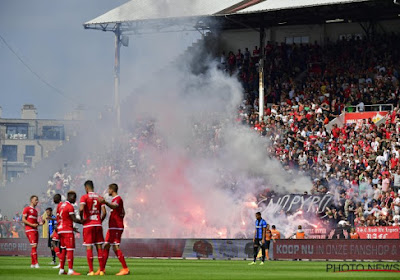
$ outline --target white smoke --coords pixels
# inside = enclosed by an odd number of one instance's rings
[[[199,75],[192,74],[185,63],[170,67],[167,72],[162,73],[140,90],[125,103],[126,118],[130,125],[140,119],[151,118],[154,123],[155,134],[165,148],[157,153],[152,146],[142,152],[146,165],[153,168],[152,175],[144,179],[135,180],[129,188],[129,197],[135,197],[131,201],[127,200],[129,233],[131,237],[178,237],[207,238],[230,237],[253,230],[251,221],[255,211],[251,203],[255,203],[254,195],[268,187],[278,193],[297,193],[310,190],[311,183],[308,178],[291,175],[284,170],[279,162],[267,153],[268,141],[250,128],[240,125],[235,121],[238,108],[243,98],[243,89],[235,77],[231,77],[217,69],[216,65],[210,61],[208,64],[209,70]]]
[[[122,83],[135,89],[131,96],[123,101],[122,114],[124,132],[112,129],[112,125],[104,123],[100,126],[93,127],[88,141],[81,140],[78,147],[72,147],[68,150],[75,161],[64,158],[53,164],[49,160],[44,172],[50,172],[51,165],[57,166],[69,161],[70,165],[78,169],[81,165],[77,157],[84,157],[89,150],[104,156],[106,149],[116,143],[126,149],[117,150],[110,162],[115,158],[125,158],[127,153],[133,157],[126,160],[124,169],[131,168],[131,174],[123,174],[126,178],[115,176],[115,182],[121,185],[121,192],[125,201],[126,212],[127,232],[130,237],[177,237],[206,238],[233,237],[253,231],[253,220],[257,207],[255,195],[267,188],[279,193],[296,193],[307,191],[312,187],[309,178],[287,173],[276,159],[271,158],[267,151],[268,141],[250,128],[241,125],[236,121],[238,108],[243,98],[243,90],[237,79],[221,72],[207,55],[207,49],[196,51],[197,56],[186,56],[180,62],[159,72],[151,74],[150,68],[159,63],[153,54],[169,57],[174,44],[180,42],[168,42],[168,39],[159,40],[155,37],[147,47],[141,61],[126,61],[122,58],[122,73],[126,65],[149,65],[139,77],[144,86],[133,85],[132,81],[138,82],[138,74],[129,81],[122,74]],[[145,144],[141,150],[123,145],[117,140],[126,139],[126,134],[131,133],[129,129],[144,121],[151,120],[154,124],[154,139]],[[169,13],[168,1],[164,0],[154,7],[158,13]],[[205,65],[209,68],[201,74],[193,74],[189,66]],[[96,186],[105,187],[96,176],[96,171],[86,179],[93,179]],[[278,218],[275,223],[288,223],[286,218]],[[46,183],[47,176],[39,176],[42,184]],[[130,137],[139,139],[142,135],[135,134]],[[154,142],[160,145],[163,149],[156,149]],[[120,184],[121,180],[128,181],[128,184]],[[93,98],[92,103],[96,105],[97,99]],[[32,187],[26,183],[26,189]],[[96,167],[96,161],[91,164]]]

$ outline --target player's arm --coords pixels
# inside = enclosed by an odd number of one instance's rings
[[[101,207],[101,221],[103,222],[106,217],[107,211],[106,213],[106,209],[104,203]]]
[[[83,220],[84,214],[84,208],[86,204],[86,203],[81,200],[79,208],[79,214],[81,219]]]
[[[100,203],[107,205],[108,207],[112,209],[116,209],[119,205],[116,203],[111,203],[107,202],[104,198],[101,198],[99,199]]]
[[[263,227],[262,232],[262,243],[264,244],[265,243],[266,235],[266,227]]]
[[[26,220],[26,215],[28,214],[23,214],[22,218],[22,222],[26,225],[30,226],[34,228],[37,228],[38,226],[38,224],[34,223],[36,224],[33,224]]]
[[[69,214],[71,218],[74,223],[82,224],[82,220],[78,219],[75,214],[74,212],[70,212]]]
[[[257,230],[256,228],[254,234],[253,239],[253,243],[255,241],[257,234]]]

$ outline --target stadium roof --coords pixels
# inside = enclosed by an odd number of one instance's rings
[[[251,13],[258,12],[273,11],[285,9],[291,9],[307,7],[312,7],[326,5],[332,5],[345,4],[359,2],[365,2],[371,0],[300,0],[296,1],[290,0],[267,0],[269,1],[264,1],[258,4],[253,5],[250,7],[238,11],[238,13]]]
[[[237,13],[248,13],[305,7],[314,6],[340,4],[369,1],[371,0],[299,0],[295,1],[291,0],[201,0],[194,1],[186,0],[167,0],[163,1],[157,0],[130,0],[130,1],[100,16],[85,23],[85,25],[95,24],[114,23],[129,22],[173,18],[196,17],[227,15]]]
[[[158,0],[132,0],[94,19],[87,22],[85,24],[119,23],[124,22],[129,22],[151,20],[174,18],[195,17],[210,16],[215,14],[242,1],[234,0],[199,0],[195,1],[185,0],[166,0],[162,1]]]
[[[325,23],[326,19],[339,17],[348,20],[358,21],[398,18],[400,6],[394,5],[392,0],[130,0],[130,1],[96,18],[84,23],[84,27],[90,29],[99,29],[105,31],[112,31],[116,23],[122,23],[123,30],[134,30],[146,27],[159,29],[169,25],[176,25],[184,20],[192,19],[196,21],[204,21],[213,17],[219,27],[224,29],[241,28],[245,25],[255,28],[260,25],[260,17],[254,16],[259,13],[267,26],[272,26],[284,21],[290,24],[317,23]],[[300,14],[297,9],[303,9]]]

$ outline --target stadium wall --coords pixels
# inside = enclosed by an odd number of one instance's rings
[[[400,260],[400,240],[305,240],[286,239],[279,240],[275,243],[271,242],[271,246],[269,253],[271,259],[289,259],[332,260]],[[253,253],[253,245],[252,240],[212,239],[124,239],[121,246],[126,257],[161,258],[190,258],[213,259],[252,259]],[[30,246],[26,239],[0,239],[0,256],[30,256]],[[38,254],[41,256],[50,256],[50,251],[47,245],[47,239],[41,239],[38,248]],[[75,256],[86,257],[85,247],[78,245],[75,252]],[[82,244],[82,240],[77,240],[76,244]]]
[[[320,44],[324,44],[325,38],[335,42],[343,35],[348,36],[355,36],[360,35],[365,36],[365,32],[359,23],[330,23],[332,24],[309,25],[293,25],[273,27],[266,30],[266,41],[271,41],[280,43],[285,41],[287,37],[308,37],[310,43],[314,43],[316,41]],[[224,50],[227,52],[232,51],[236,53],[238,49],[244,50],[247,46],[251,53],[254,47],[259,45],[259,33],[250,29],[241,29],[239,30],[231,30],[223,31],[220,35],[219,50],[220,52]],[[378,22],[376,27],[377,33],[384,33],[399,32],[400,28],[400,18],[399,20],[383,21]]]

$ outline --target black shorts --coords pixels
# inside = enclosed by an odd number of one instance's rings
[[[264,248],[265,248],[265,242],[263,246],[262,242],[262,239],[260,239],[256,238],[254,242],[254,246],[258,246]]]
[[[265,246],[264,244],[265,249],[269,249],[270,245],[270,240],[265,240]]]

